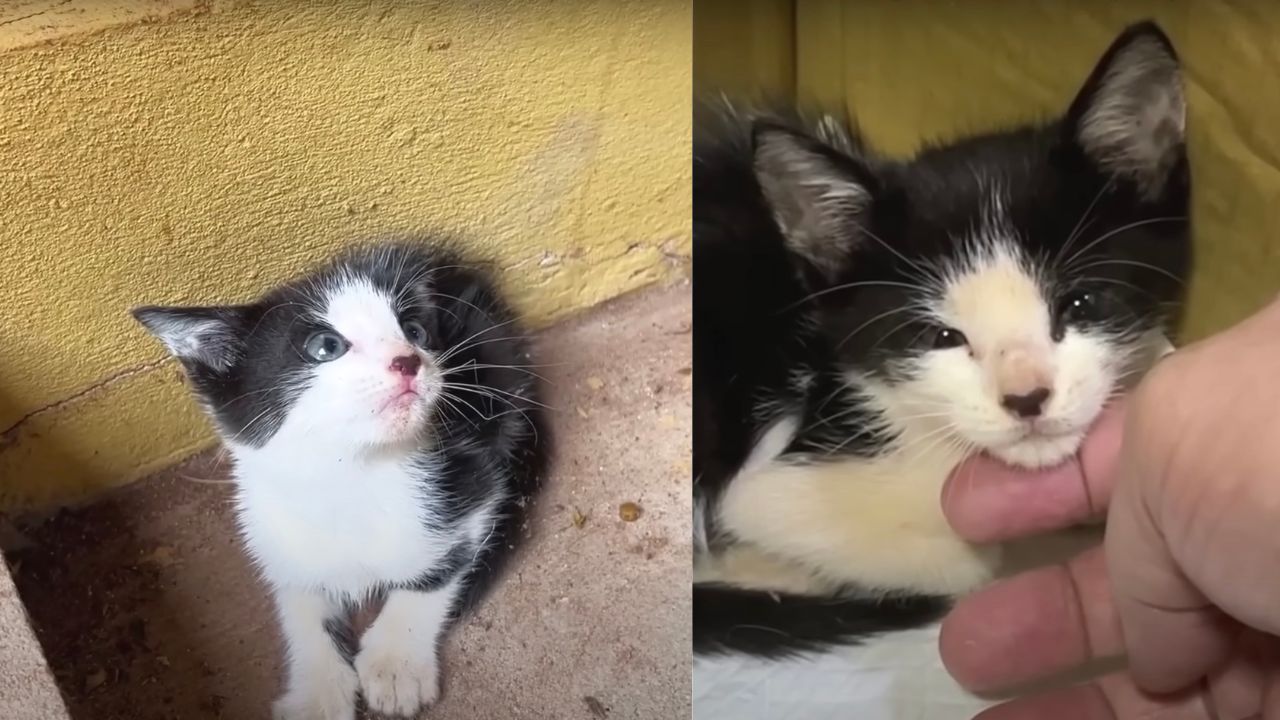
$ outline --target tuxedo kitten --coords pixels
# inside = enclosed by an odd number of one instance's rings
[[[940,488],[957,463],[979,451],[1027,468],[1049,466],[1071,457],[1100,411],[1166,352],[1190,261],[1188,164],[1185,152],[1185,103],[1177,56],[1167,37],[1151,22],[1127,28],[1109,48],[1061,118],[929,147],[907,160],[878,157],[842,121],[722,107],[699,119],[694,148],[695,318],[695,648],[699,655],[733,653],[772,657],[865,641],[869,636],[924,626],[942,616],[953,597],[991,580],[1000,565],[1001,547],[969,545],[951,532],[940,511]]]
[[[274,706],[277,720],[352,720],[358,692],[373,711],[407,718],[438,698],[441,635],[485,590],[518,538],[521,512],[538,488],[547,461],[548,441],[525,332],[486,274],[443,249],[410,245],[381,245],[351,251],[322,268],[243,305],[200,307],[142,307],[132,312],[181,361],[194,394],[213,421],[234,463],[237,516],[247,548],[274,594],[286,646],[287,690]],[[349,626],[353,610],[376,599],[386,600],[379,614],[358,642]]]

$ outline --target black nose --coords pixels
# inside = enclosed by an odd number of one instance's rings
[[[1038,417],[1043,412],[1043,406],[1051,394],[1048,388],[1041,387],[1034,390],[1029,393],[1020,395],[1016,394],[1006,394],[1001,399],[1001,404],[1008,410],[1020,418]]]
[[[420,367],[422,362],[419,356],[415,355],[407,355],[393,358],[391,362],[390,368],[393,372],[397,372],[405,376],[414,376]]]

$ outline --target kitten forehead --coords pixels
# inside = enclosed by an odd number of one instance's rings
[[[949,273],[940,309],[947,321],[960,327],[974,344],[980,346],[1003,343],[1010,340],[1034,341],[1047,338],[1050,319],[1040,284],[1030,262],[1026,259],[1013,238],[981,237],[960,264]]]
[[[401,333],[393,299],[390,294],[374,285],[369,279],[360,277],[344,277],[331,285],[325,292],[327,302],[323,315],[325,322],[336,331],[355,343],[366,342],[400,340]]]

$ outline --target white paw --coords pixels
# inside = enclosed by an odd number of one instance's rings
[[[314,687],[291,689],[274,702],[272,715],[273,720],[355,720],[355,682],[335,682],[328,684],[321,684]]]
[[[439,695],[439,670],[436,661],[434,648],[415,647],[407,643],[395,641],[370,645],[362,650],[354,660],[362,692],[369,709],[385,715],[409,718],[414,717],[422,708],[435,702]]]

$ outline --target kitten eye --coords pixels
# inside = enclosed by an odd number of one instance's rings
[[[1101,319],[1100,303],[1096,294],[1088,291],[1078,291],[1065,296],[1059,304],[1058,313],[1060,324],[1073,323],[1087,323],[1097,321]]]
[[[308,337],[304,345],[304,350],[307,355],[318,362],[330,362],[342,356],[350,347],[349,343],[341,336],[333,332],[324,331],[315,333]]]
[[[933,349],[948,349],[967,345],[967,338],[959,331],[952,328],[944,328],[938,330],[934,338],[933,345]]]
[[[420,323],[411,320],[403,323],[401,327],[406,338],[415,345],[421,346],[425,343],[427,336],[426,330]]]

